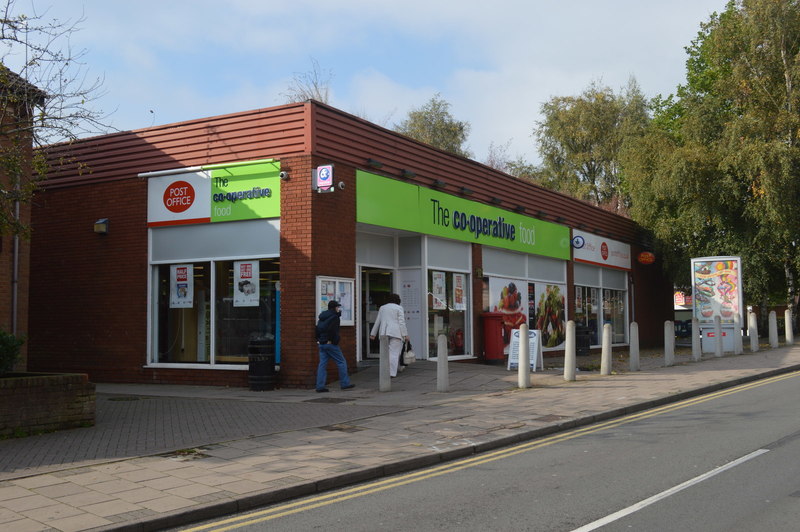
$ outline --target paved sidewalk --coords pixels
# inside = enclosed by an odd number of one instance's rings
[[[614,376],[601,376],[595,371],[580,371],[576,382],[565,382],[558,367],[532,374],[532,389],[517,389],[517,374],[502,367],[462,363],[449,364],[450,392],[436,393],[436,363],[418,361],[392,381],[392,392],[378,392],[378,367],[365,367],[353,376],[354,390],[340,391],[334,382],[330,394],[318,394],[311,390],[280,390],[254,393],[245,388],[97,384],[97,426],[0,442],[0,529],[16,531],[158,530],[425,466],[745,382],[800,369],[800,345],[716,358],[708,355],[696,363],[685,349],[676,354],[676,366],[664,367],[662,356],[643,357],[640,372],[627,372],[627,356],[614,353]],[[578,357],[578,368],[597,369],[598,356]],[[559,366],[560,359],[546,359],[548,366]]]

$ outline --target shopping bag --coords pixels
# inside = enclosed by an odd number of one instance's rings
[[[406,342],[404,349],[403,358],[404,356],[404,362],[406,365],[411,364],[415,361],[415,353],[414,353],[410,342]]]

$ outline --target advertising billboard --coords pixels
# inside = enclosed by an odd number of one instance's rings
[[[693,316],[698,319],[701,326],[713,326],[715,316],[720,316],[722,324],[734,324],[734,317],[738,314],[740,319],[739,323],[744,325],[745,321],[742,286],[741,257],[727,256],[695,258],[691,259],[691,268],[693,312]]]

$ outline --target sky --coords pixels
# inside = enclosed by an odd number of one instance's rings
[[[724,8],[725,0],[498,0],[224,0],[15,0],[15,11],[77,26],[68,43],[73,52],[83,50],[83,72],[91,79],[103,77],[103,96],[89,105],[110,115],[106,121],[117,130],[135,129],[283,104],[292,78],[312,70],[316,61],[322,74],[330,73],[330,105],[392,129],[412,110],[421,107],[437,93],[450,104],[451,115],[472,125],[466,145],[476,160],[485,161],[491,145],[505,147],[508,158],[537,162],[539,158],[532,133],[540,116],[541,105],[552,97],[578,95],[594,81],[619,92],[633,76],[646,96],[671,94],[685,79],[685,49],[711,14]]]

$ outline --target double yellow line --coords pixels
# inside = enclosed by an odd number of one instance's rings
[[[615,419],[572,430],[468,458],[459,460],[431,468],[394,477],[281,505],[185,530],[185,532],[197,532],[210,530],[214,532],[222,532],[278,518],[398,487],[473,467],[576,438],[614,428],[640,420],[650,418],[772,383],[800,376],[800,372],[793,372],[742,385]]]

